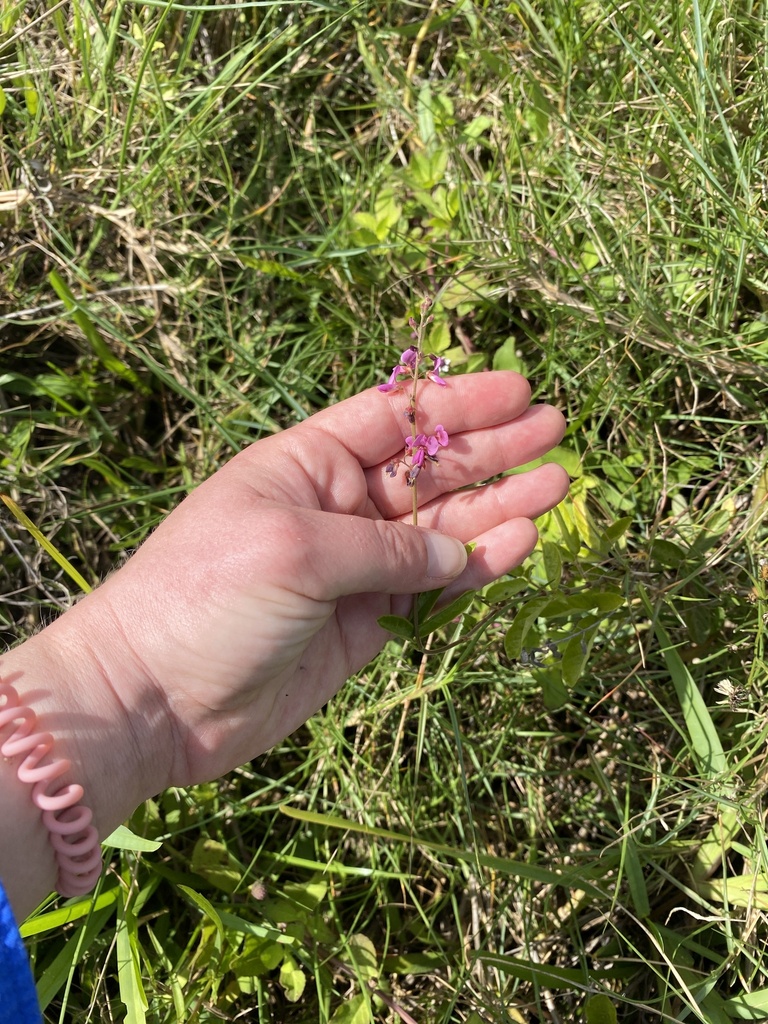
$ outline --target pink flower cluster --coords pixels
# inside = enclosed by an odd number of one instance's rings
[[[413,380],[418,371],[418,366],[421,356],[417,347],[412,345],[402,353],[399,362],[393,369],[387,382],[378,386],[379,391],[385,393],[399,389],[403,382],[400,378],[404,377]],[[440,376],[441,369],[445,366],[445,359],[433,354],[428,357],[433,361],[432,369],[425,374],[427,379],[441,386],[446,386],[446,382]]]
[[[412,382],[413,386],[409,407],[404,416],[412,424],[417,423],[416,394],[421,361],[425,358],[431,359],[433,365],[424,375],[426,379],[442,387],[447,385],[440,375],[447,363],[442,357],[432,354],[427,357],[423,356],[418,345],[411,345],[402,353],[387,382],[377,386],[380,392],[387,393],[399,390],[408,382]],[[386,472],[394,479],[401,464],[406,467],[405,482],[410,487],[415,487],[417,478],[427,463],[437,463],[439,449],[449,445],[449,436],[442,424],[437,424],[433,434],[417,433],[405,438],[404,456],[391,460],[386,467]],[[429,302],[422,303],[422,327],[412,317],[409,322],[416,332],[415,336],[420,340],[424,324],[431,322],[432,318],[424,319],[424,315],[429,307]]]
[[[426,461],[438,463],[438,452],[441,447],[447,447],[449,443],[449,436],[443,425],[437,424],[434,435],[427,435],[421,432],[415,436],[408,436],[405,440],[405,451],[402,459],[392,460],[386,467],[386,471],[393,479],[397,474],[399,465],[402,461],[408,469],[405,479],[407,485],[413,487]]]

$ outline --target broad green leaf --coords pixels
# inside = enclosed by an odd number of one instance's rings
[[[403,617],[391,615],[386,615],[378,618],[377,622],[383,629],[405,640],[412,640],[414,636],[413,624],[410,620]]]
[[[768,910],[768,875],[761,873],[756,876],[752,875],[741,875],[724,878],[715,878],[697,883],[696,891],[709,900],[726,906],[750,909]]]
[[[441,319],[435,323],[430,332],[427,344],[428,349],[430,353],[439,354],[444,353],[451,347],[451,340],[450,327],[447,321]]]
[[[284,958],[285,952],[285,946],[273,940],[247,936],[241,952],[230,961],[230,969],[239,977],[259,977],[277,968]]]
[[[493,366],[494,370],[509,370],[526,375],[527,369],[524,361],[518,352],[519,346],[519,342],[517,338],[511,337],[505,340],[496,350],[493,357]]]
[[[768,1020],[768,988],[763,988],[737,996],[724,1001],[724,1009],[729,1014],[733,1021],[742,1021],[763,1022]]]
[[[123,825],[119,825],[107,838],[103,840],[102,845],[109,846],[119,849],[128,850],[139,852],[154,852],[162,846],[162,842],[154,840],[150,840],[136,835],[130,829]]]
[[[518,577],[508,580],[504,580],[491,584],[482,592],[487,601],[493,604],[500,603],[508,600],[525,590],[530,586],[529,581],[524,577]]]
[[[440,596],[445,588],[440,588],[435,590],[424,592],[418,595],[418,607],[419,621],[423,622],[431,612]]]
[[[474,117],[463,129],[463,134],[470,139],[477,139],[492,127],[494,123],[493,118],[488,115],[481,114]]]
[[[335,1011],[330,1019],[329,1024],[372,1024],[373,1019],[370,1010],[368,1001],[362,993],[344,1001]]]
[[[272,942],[293,947],[297,945],[296,939],[291,935],[274,927],[270,924],[256,923],[241,918],[222,909],[219,914],[219,918],[228,932],[245,935],[268,940]]]
[[[447,284],[438,294],[438,300],[444,308],[452,310],[463,304],[475,305],[483,298],[484,290],[487,286],[487,281],[482,275],[469,271],[461,273]]]
[[[359,978],[366,983],[377,982],[380,974],[376,949],[373,943],[366,935],[359,933],[351,936],[349,940],[347,953],[356,970]]]
[[[588,660],[590,649],[590,638],[585,634],[573,637],[567,642],[562,650],[561,668],[563,681],[565,685],[572,688],[580,679]]]
[[[283,892],[285,897],[297,904],[304,911],[310,913],[316,909],[326,896],[328,885],[325,881],[317,879],[304,883],[296,883],[290,882],[284,885]]]
[[[560,547],[550,541],[543,540],[542,543],[542,553],[544,566],[548,585],[554,587],[559,586],[562,575],[562,557]]]
[[[357,227],[369,232],[378,242],[386,238],[387,230],[385,226],[382,234],[379,233],[379,225],[376,218],[373,214],[366,212],[358,212],[353,215],[353,220]]]
[[[475,596],[475,591],[468,591],[461,595],[424,622],[420,624],[421,637],[424,637],[448,624],[461,615],[465,613],[472,604]]]
[[[287,1000],[293,1003],[298,1002],[304,991],[306,984],[306,976],[292,956],[286,952],[284,957],[279,976],[279,982],[284,991]]]
[[[544,671],[538,670],[535,677],[541,688],[543,701],[546,708],[551,711],[556,711],[567,705],[571,697],[570,693],[564,684],[558,672],[552,671]]]
[[[387,974],[399,974],[404,975],[411,974],[415,975],[430,974],[445,966],[445,954],[432,952],[412,953],[403,953],[385,957],[382,966],[382,973]]]
[[[523,604],[517,613],[511,627],[507,631],[504,642],[506,656],[511,660],[519,660],[527,633],[538,618],[545,613],[552,600],[551,595],[543,595],[531,599]]]
[[[668,568],[678,569],[686,563],[687,558],[687,554],[678,544],[662,539],[656,539],[651,548],[651,556],[654,561]]]
[[[699,847],[693,861],[691,868],[693,878],[697,881],[703,881],[710,877],[730,850],[734,839],[741,829],[738,811],[734,808],[724,807],[719,812],[718,817],[703,842]]]
[[[604,534],[605,538],[610,542],[614,542],[624,535],[632,524],[633,520],[631,516],[627,516],[617,520],[605,529]]]
[[[0,85],[0,115],[1,117],[6,107],[7,101],[6,93]]]
[[[617,1024],[618,1019],[615,1007],[611,1000],[607,995],[600,993],[589,998],[585,1005],[586,1024]]]
[[[201,876],[217,888],[228,893],[234,892],[241,883],[244,873],[244,868],[223,844],[211,839],[201,838],[196,842],[191,859],[191,870]]]

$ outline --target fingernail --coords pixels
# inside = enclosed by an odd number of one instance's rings
[[[428,555],[427,576],[437,578],[456,578],[466,565],[467,554],[463,544],[457,539],[432,531],[425,531],[423,535]]]

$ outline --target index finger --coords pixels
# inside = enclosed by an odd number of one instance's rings
[[[496,425],[515,419],[525,411],[530,402],[530,386],[525,378],[513,371],[490,371],[445,378],[446,387],[442,387],[427,380],[420,381],[417,396],[418,432],[432,433],[440,423],[449,435]],[[414,432],[413,426],[406,416],[409,408],[410,388],[407,381],[402,390],[383,394],[374,387],[312,416],[312,427],[326,432],[342,444],[366,469],[387,460],[402,449],[405,437]]]

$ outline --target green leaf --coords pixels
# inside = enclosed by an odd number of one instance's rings
[[[46,961],[45,966],[35,971],[35,983],[40,1010],[44,1011],[66,984],[77,964],[81,963],[94,943],[100,944],[99,938],[112,912],[111,908],[97,912],[93,907],[91,899],[87,901],[88,909],[88,921],[74,930],[68,930],[67,939],[52,961]],[[117,889],[113,889],[114,901],[116,903]]]
[[[585,1008],[586,1024],[617,1024],[617,1015],[616,1010],[610,998],[606,995],[601,993],[590,997],[585,1004]]]
[[[485,278],[476,272],[468,271],[460,274],[449,282],[439,293],[437,299],[444,308],[452,310],[463,304],[474,306],[483,298],[484,290],[487,286],[487,282]]]
[[[120,901],[122,905],[122,912],[118,918],[116,936],[118,979],[120,998],[126,1009],[124,1020],[130,1024],[145,1024],[148,1004],[142,981],[137,922],[133,911],[124,904],[124,896],[121,891]]]
[[[505,652],[509,660],[519,660],[527,633],[536,620],[541,616],[553,600],[549,595],[535,597],[524,603],[518,611],[511,626],[507,631],[504,642]]]
[[[0,115],[1,117],[6,107],[7,101],[6,93],[0,85]]]
[[[129,850],[139,852],[154,852],[162,846],[162,842],[143,838],[136,835],[130,829],[123,825],[119,825],[107,838],[103,840],[102,845],[113,847],[117,849]]]
[[[420,90],[417,99],[417,107],[420,138],[424,146],[428,151],[435,139],[435,126],[432,108],[431,88],[428,81],[425,81]]]
[[[286,953],[280,971],[279,978],[279,982],[285,993],[286,999],[290,1002],[295,1003],[300,999],[304,991],[306,984],[306,977],[294,958],[290,954]]]
[[[337,1007],[330,1020],[329,1024],[372,1024],[373,1018],[371,1014],[368,1001],[364,994],[357,994]]]
[[[542,690],[542,697],[545,707],[551,711],[558,710],[567,705],[570,699],[570,693],[564,685],[558,673],[551,671],[536,671],[536,678]]]
[[[519,344],[519,340],[513,337],[509,337],[498,347],[494,353],[493,360],[493,366],[494,370],[509,370],[526,375],[526,365],[522,357],[518,354]]]
[[[490,585],[484,590],[483,594],[486,600],[492,604],[504,602],[510,599],[528,588],[530,584],[528,580],[524,577],[517,577],[512,579],[499,581]]]
[[[488,115],[483,114],[475,116],[464,128],[463,131],[464,136],[473,140],[477,139],[492,127],[494,123],[494,119]]]
[[[351,936],[348,945],[349,956],[361,981],[368,983],[377,982],[380,974],[376,949],[373,943],[366,935],[358,933]]]
[[[741,829],[739,812],[735,808],[723,807],[719,811],[717,819],[712,826],[708,834],[697,850],[691,869],[693,878],[698,881],[703,881],[710,877],[730,851],[733,841]]]
[[[563,681],[567,687],[573,687],[581,677],[589,656],[590,643],[586,634],[572,637],[566,644],[562,652],[561,668]]]
[[[290,882],[285,885],[283,891],[284,895],[304,911],[310,913],[316,909],[325,897],[328,887],[327,882],[319,879],[304,883],[294,883]]]
[[[145,394],[149,391],[140,381],[136,373],[113,353],[85,311],[79,305],[66,283],[54,269],[48,273],[48,279],[57,295],[89,343],[96,357],[108,371],[128,381],[138,390]]]
[[[461,595],[424,622],[420,624],[420,630],[423,637],[443,627],[465,612],[471,605],[475,596],[475,591],[468,591]]]
[[[691,750],[703,775],[713,779],[728,770],[728,763],[719,735],[710,715],[709,710],[691,674],[660,623],[655,620],[654,629],[684,717]],[[638,593],[650,617],[656,620],[656,615],[644,587],[638,585]]]
[[[582,892],[599,900],[603,894],[590,883],[588,874],[582,866],[562,870],[482,853],[474,849],[462,850],[449,845],[406,834],[359,823],[351,819],[305,810],[283,803],[279,809],[285,815],[293,819],[322,826],[403,843],[410,847],[414,844],[437,852],[443,856],[466,863],[479,864],[501,874],[524,878],[546,885],[559,885]],[[606,852],[599,870],[602,877],[611,859]]]
[[[222,921],[217,911],[206,897],[190,887],[179,883],[179,888],[215,926],[217,931],[220,935],[224,935],[224,929]]]
[[[414,637],[414,630],[412,622],[408,619],[399,616],[389,615],[378,617],[377,623],[385,630],[405,640],[412,640]]]
[[[419,621],[424,621],[431,612],[440,596],[445,588],[440,588],[435,590],[424,592],[418,595],[418,600],[417,604]]]
[[[107,908],[112,908],[117,904],[119,891],[116,886],[101,893],[94,899],[90,894],[77,903],[29,918],[20,926],[19,930],[22,938],[27,939],[51,931],[56,931],[79,919]]]
[[[736,996],[724,1002],[724,1009],[734,1021],[743,1021],[764,1022],[768,1017],[768,988],[762,988],[748,993]]]
[[[242,952],[232,959],[230,963],[230,969],[239,977],[246,977],[250,978],[259,977],[276,969],[283,959],[285,954],[285,946],[270,939],[262,939],[251,936],[247,936],[244,943]]]
[[[589,976],[585,969],[563,967],[541,964],[510,955],[480,953],[475,958],[484,965],[493,968],[503,974],[541,986],[554,989],[587,989],[589,985]]]
[[[633,521],[632,516],[627,516],[617,520],[605,529],[604,534],[605,538],[610,542],[614,542],[626,533]]]
[[[559,546],[549,541],[544,540],[542,543],[542,553],[547,582],[548,586],[553,587],[559,585],[562,575],[562,556]]]
[[[244,873],[244,868],[222,843],[206,838],[200,838],[196,843],[192,853],[191,864],[192,871],[201,876],[217,888],[228,893],[235,892],[242,880]]]
[[[33,117],[37,114],[39,107],[39,95],[37,89],[31,84],[31,80],[25,78],[25,82],[23,90],[25,103],[28,111]]]

